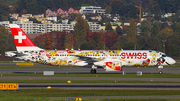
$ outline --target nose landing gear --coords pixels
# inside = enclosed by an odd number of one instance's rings
[[[159,75],[160,74],[164,73],[162,72],[163,66],[158,66],[159,71]]]

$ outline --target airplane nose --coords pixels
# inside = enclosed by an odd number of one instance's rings
[[[170,63],[171,65],[176,63],[176,62],[173,58],[169,58],[168,61],[169,65]]]

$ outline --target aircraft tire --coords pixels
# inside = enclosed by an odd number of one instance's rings
[[[91,74],[96,74],[96,69],[91,69]]]
[[[159,74],[163,74],[163,72],[161,71],[159,71]]]

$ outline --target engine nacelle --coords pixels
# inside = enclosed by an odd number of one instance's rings
[[[122,65],[122,63],[120,62],[105,62],[105,68],[103,68],[107,71],[121,71]]]

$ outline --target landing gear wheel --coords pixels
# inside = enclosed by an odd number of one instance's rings
[[[91,74],[96,74],[96,69],[91,69]]]
[[[159,70],[159,74],[162,74],[164,72],[160,71]]]

